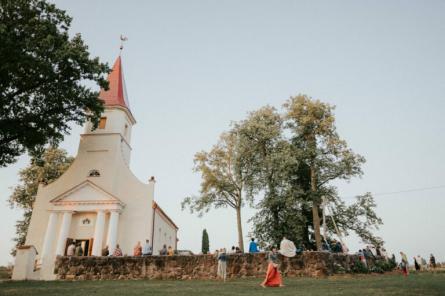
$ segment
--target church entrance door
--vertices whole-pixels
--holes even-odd
[[[92,254],[92,252],[93,238],[87,239],[78,239],[68,238],[67,241],[64,255],[66,255],[68,246],[69,246],[73,241],[76,246],[76,250],[77,248],[77,246],[80,245],[81,249],[81,256],[91,256]],[[74,255],[77,256],[77,254]]]

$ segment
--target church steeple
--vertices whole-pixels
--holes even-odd
[[[109,88],[106,92],[103,88],[100,91],[99,98],[104,101],[105,108],[106,107],[118,106],[126,108],[131,112],[127,94],[122,66],[122,60],[120,54],[114,64],[112,70],[108,76]]]
[[[109,151],[115,150],[119,151],[119,155],[122,155],[126,163],[129,164],[131,148],[130,146],[131,140],[131,131],[133,126],[136,122],[130,109],[125,84],[121,56],[118,56],[110,73],[108,76],[109,86],[108,90],[101,89],[98,98],[104,102],[104,111],[101,116],[98,126],[94,128],[92,122],[86,122],[82,141],[81,141],[79,150],[84,149],[95,150],[106,149]],[[102,147],[100,149],[96,147]]]

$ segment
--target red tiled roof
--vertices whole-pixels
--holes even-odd
[[[122,67],[121,55],[116,60],[112,69],[112,70],[108,76],[109,86],[109,90],[106,91],[102,89],[100,91],[99,98],[104,101],[104,106],[120,106],[126,108],[130,111],[130,107],[128,101]]]

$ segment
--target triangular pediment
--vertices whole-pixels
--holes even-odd
[[[66,191],[53,199],[50,202],[56,205],[71,204],[119,204],[124,205],[119,199],[96,184],[88,180],[87,180],[79,184]]]

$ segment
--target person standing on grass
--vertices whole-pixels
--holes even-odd
[[[217,276],[222,279],[223,279],[224,283],[226,281],[226,277],[227,271],[226,273],[227,265],[227,257],[226,250],[225,248],[221,248],[217,254],[218,266],[217,272]]]
[[[417,255],[416,260],[419,266],[419,271],[423,270],[422,269],[422,259],[420,255]]]
[[[272,249],[270,253],[269,251],[268,258],[268,262],[269,262],[268,266],[265,280],[261,283],[262,288],[269,287],[281,287],[283,286],[282,279],[280,273],[278,269],[279,265],[278,258],[278,253],[276,247],[272,247]]]
[[[418,262],[416,257],[413,257],[415,269],[416,271],[420,271],[420,264]]]
[[[366,267],[367,267],[367,263],[364,250],[362,250],[360,249],[357,254],[359,258],[361,263]]]
[[[422,257],[420,258],[421,262],[421,269],[426,270],[428,270],[428,266],[426,261],[425,258]]]
[[[251,238],[251,241],[249,245],[249,253],[258,253],[259,251],[257,243],[255,242],[255,238]]]
[[[434,269],[436,268],[436,260],[433,254],[430,254],[430,267]]]
[[[400,250],[401,260],[401,265],[402,271],[405,277],[409,275],[409,269],[407,255],[401,251]]]

